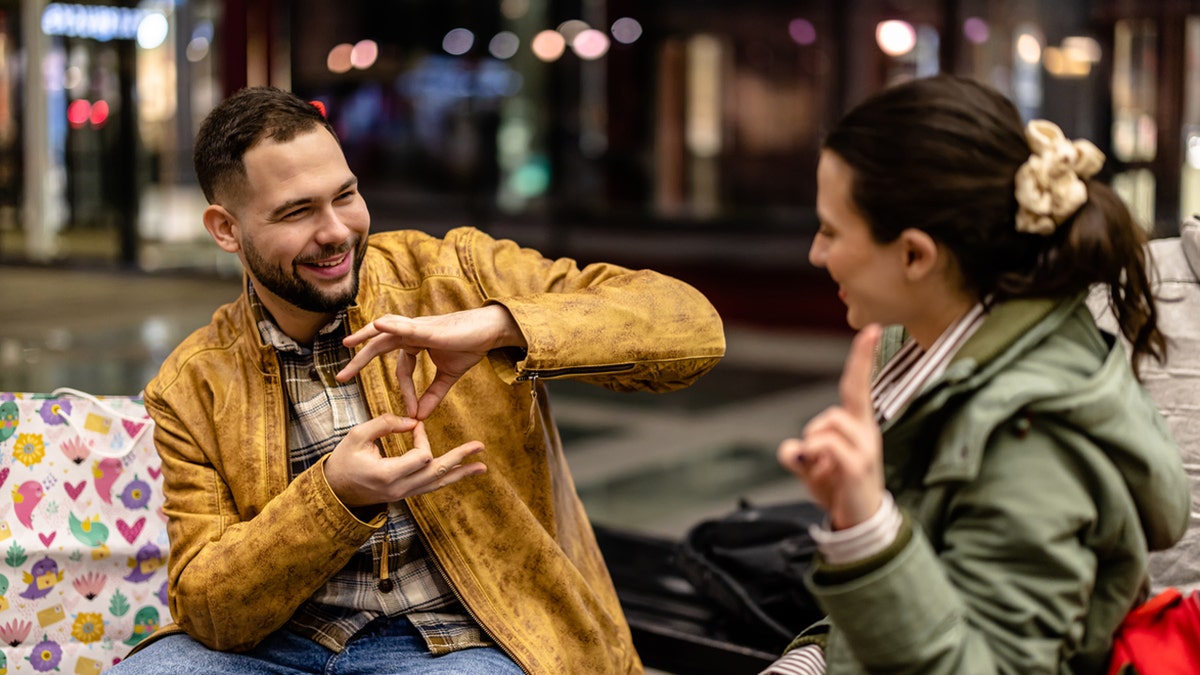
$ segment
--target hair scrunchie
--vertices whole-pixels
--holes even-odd
[[[1015,196],[1019,206],[1016,218],[1016,229],[1021,232],[1047,236],[1053,233],[1060,224],[1076,212],[1087,201],[1087,190],[1084,181],[1097,173],[1104,163],[1106,156],[1091,142],[1084,139],[1069,141],[1058,126],[1048,120],[1031,120],[1026,126],[1025,133],[1032,155],[1016,172]]]

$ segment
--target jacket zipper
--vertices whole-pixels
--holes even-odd
[[[633,369],[636,364],[630,363],[603,366],[571,367],[566,368],[537,370],[524,370],[520,372],[515,380],[519,381],[566,377],[574,375],[581,375],[622,372]]]

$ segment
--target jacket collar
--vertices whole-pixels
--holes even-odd
[[[1035,388],[1006,388],[996,396],[989,396],[985,403],[968,406],[946,420],[936,439],[918,440],[918,435],[923,435],[926,421],[961,397],[982,390],[1001,372],[1056,330],[1083,305],[1085,296],[1081,294],[1068,300],[1034,299],[1009,300],[995,306],[979,329],[956,354],[941,377],[930,383],[913,401],[908,410],[884,425],[885,445],[909,446],[929,442],[932,449],[923,483],[928,484],[949,480],[969,480],[976,475],[988,437],[997,426],[1012,418],[1039,393]],[[893,470],[908,472],[907,465],[914,457],[888,457]]]

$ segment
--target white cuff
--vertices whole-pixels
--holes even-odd
[[[811,525],[809,531],[826,562],[833,565],[843,565],[861,561],[881,552],[893,543],[898,535],[903,519],[890,492],[885,491],[883,500],[878,510],[871,518],[845,530],[831,531],[827,522],[820,526]]]

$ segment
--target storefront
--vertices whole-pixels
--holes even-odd
[[[246,84],[274,84],[324,102],[372,207],[377,228],[532,223],[591,232],[656,230],[671,233],[812,231],[816,160],[822,134],[848,106],[894,81],[948,71],[979,78],[1006,92],[1026,116],[1052,118],[1070,135],[1092,138],[1110,157],[1106,173],[1146,227],[1165,235],[1200,205],[1200,68],[1200,3],[1105,0],[905,0],[809,0],[804,2],[689,0],[494,0],[354,0],[340,4],[314,0],[166,0],[129,5],[0,0],[0,260],[72,261],[155,270],[186,268],[235,272],[235,261],[213,248],[199,222],[203,203],[190,166],[191,144],[198,122],[221,97]]]
[[[0,257],[37,262],[66,261],[134,268],[170,265],[171,244],[198,239],[199,221],[191,186],[190,148],[197,108],[202,116],[221,95],[215,75],[214,2],[144,2],[135,6],[25,1],[7,8],[0,25],[6,59],[20,52],[34,66],[2,68],[6,77],[0,88]],[[5,130],[11,126],[17,142],[10,144]]]

